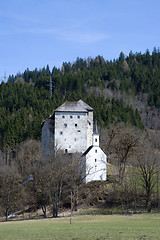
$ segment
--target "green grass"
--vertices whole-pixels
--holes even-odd
[[[65,240],[76,240],[80,239],[87,240],[95,240],[116,239],[114,240],[123,239],[127,239],[125,240],[134,239],[149,240],[160,239],[160,214],[145,214],[137,215],[138,214],[130,216],[111,215],[89,216],[79,216],[73,217],[72,221],[72,225],[70,225],[70,219],[66,217],[64,218],[53,219],[33,220],[20,221],[0,222],[0,240]]]

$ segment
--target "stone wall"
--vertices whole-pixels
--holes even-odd
[[[87,122],[88,116],[87,118],[87,113],[77,112],[55,112],[55,144],[58,148],[70,153],[81,152],[83,153],[87,148],[87,139],[92,137],[88,135],[87,128]],[[89,128],[88,130],[91,132]]]

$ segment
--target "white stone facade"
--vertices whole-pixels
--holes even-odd
[[[92,126],[89,125],[88,120],[88,116],[87,112],[55,112],[55,137],[54,135],[55,141],[55,147],[59,150],[64,150],[65,152],[72,153],[79,152],[83,153],[91,144],[91,139],[93,131],[91,128],[93,128],[93,124]],[[91,114],[93,119],[93,113],[90,113],[90,116]]]
[[[66,102],[59,107],[54,111],[54,114],[44,121],[42,125],[42,147],[44,156],[49,156],[47,155],[52,154],[56,151],[60,150],[66,153],[82,153],[85,160],[86,169],[83,171],[86,176],[85,181],[86,183],[93,180],[106,180],[106,156],[99,146],[99,135],[96,130],[93,134],[93,109],[88,105],[81,100],[77,102]]]
[[[92,144],[93,124],[93,109],[81,100],[77,101],[79,102],[66,102],[56,109],[53,116],[52,117],[54,120],[54,148],[57,150],[61,150],[65,152],[71,153],[75,153],[77,152],[81,153],[85,152],[88,147]]]
[[[100,180],[106,180],[107,178],[107,162],[106,155],[99,146],[99,134],[96,132],[93,133],[92,142],[92,146],[89,147],[84,154],[83,154],[86,165],[85,174],[86,174],[85,181],[86,183],[91,181]]]
[[[102,151],[100,147],[93,147],[90,151],[85,157],[86,165],[86,175],[85,182],[87,183],[91,181],[98,180],[106,180],[107,175],[106,157],[105,153]]]

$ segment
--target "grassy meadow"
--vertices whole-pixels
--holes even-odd
[[[0,240],[65,240],[77,240],[81,239],[85,240],[92,239],[90,240],[122,239],[127,239],[125,240],[134,239],[149,240],[160,239],[160,214],[144,214],[138,215],[139,214],[130,216],[118,215],[110,215],[88,216],[77,216],[72,218],[72,223],[70,226],[70,219],[67,217],[52,219],[32,220],[18,221],[0,222]]]

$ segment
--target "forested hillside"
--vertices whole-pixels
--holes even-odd
[[[41,135],[41,122],[51,114],[61,104],[65,101],[72,101],[81,99],[94,108],[94,118],[96,118],[100,126],[106,126],[110,123],[117,122],[123,122],[143,129],[146,125],[158,129],[160,126],[159,122],[160,92],[160,50],[154,49],[151,55],[147,49],[145,54],[138,53],[134,54],[131,51],[128,57],[121,52],[118,59],[111,61],[107,61],[102,57],[99,56],[94,59],[89,58],[85,59],[78,58],[74,63],[63,63],[62,68],[58,70],[55,66],[50,70],[48,65],[42,69],[31,71],[28,69],[23,73],[13,76],[9,76],[7,83],[1,82],[0,87],[0,149],[14,148],[16,144],[29,138],[36,139],[40,139]],[[149,118],[156,117],[158,118],[156,127],[151,121],[147,122]]]

